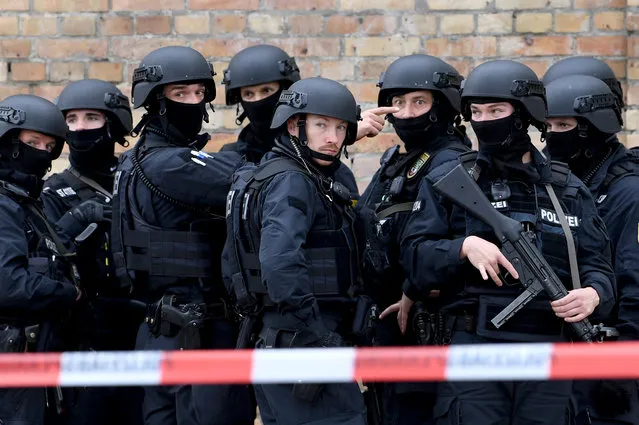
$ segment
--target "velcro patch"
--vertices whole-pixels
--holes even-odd
[[[541,208],[541,219],[546,222],[554,224],[560,225],[560,222],[557,213],[553,211]],[[579,227],[579,221],[578,217],[566,215],[566,220],[568,223],[569,227]]]

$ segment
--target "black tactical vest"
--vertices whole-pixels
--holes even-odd
[[[357,277],[357,248],[353,230],[354,218],[350,206],[342,205],[335,199],[330,187],[326,186],[327,182],[310,173],[298,162],[288,157],[277,157],[258,165],[248,163],[236,172],[228,197],[226,214],[228,234],[229,262],[232,279],[231,290],[240,309],[252,309],[261,306],[272,306],[267,289],[262,280],[259,258],[260,236],[261,230],[256,218],[256,210],[260,207],[257,202],[260,189],[279,173],[290,171],[301,172],[314,182],[322,195],[322,202],[328,218],[329,227],[322,229],[314,228],[308,233],[305,248],[311,280],[311,291],[319,301],[338,301],[350,299],[354,293]],[[336,181],[332,185],[340,185]]]
[[[115,272],[122,286],[131,288],[140,295],[156,298],[172,287],[198,285],[204,289],[211,289],[221,278],[221,255],[225,231],[225,223],[221,217],[215,217],[188,205],[181,204],[164,194],[151,183],[144,173],[138,159],[138,150],[142,143],[146,143],[148,149],[156,146],[141,139],[135,148],[123,155],[115,177],[113,195],[113,212],[111,232],[112,250]],[[167,202],[176,203],[177,207],[193,210],[192,221],[180,224],[180,230],[164,230],[145,221],[135,203],[138,182],[143,182],[145,190]]]

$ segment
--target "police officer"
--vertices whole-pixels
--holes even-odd
[[[270,128],[271,121],[281,92],[300,79],[300,72],[294,58],[278,47],[270,45],[255,45],[242,50],[232,58],[228,68],[224,73],[222,84],[226,84],[226,105],[238,105],[236,124],[241,125],[246,117],[250,122],[240,133],[237,142],[224,145],[221,151],[232,150],[243,155],[248,162],[259,163],[264,154],[273,147],[278,131]],[[384,127],[384,115],[396,110],[386,107],[364,111],[358,124],[357,140],[366,137],[375,137]],[[348,187],[354,195],[359,194],[353,173],[343,164],[337,169],[336,179]],[[243,112],[239,113],[240,104]]]
[[[321,77],[299,80],[281,94],[271,127],[282,131],[272,151],[264,156],[259,166],[247,165],[236,173],[228,198],[227,219],[228,236],[225,251],[225,274],[227,286],[240,307],[246,307],[249,299],[259,300],[259,322],[256,328],[259,335],[256,347],[262,349],[292,347],[341,347],[353,326],[351,311],[354,300],[351,296],[358,292],[357,274],[358,260],[354,229],[354,220],[349,193],[334,177],[344,146],[354,143],[357,131],[358,107],[351,93],[342,84]],[[362,396],[356,384],[302,384],[254,385],[262,421],[266,424],[290,425],[307,423],[322,424],[365,424],[365,411]]]
[[[51,166],[52,161],[59,157],[68,130],[61,112],[54,104],[42,98],[31,95],[15,95],[0,101],[0,238],[2,242],[0,253],[0,343],[0,352],[13,353],[59,351],[65,350],[63,322],[69,311],[80,297],[80,290],[75,286],[72,265],[68,260],[70,253],[52,226],[46,219],[37,200],[43,184],[42,179]],[[55,415],[63,406],[59,389],[30,388],[26,389],[0,389],[0,422],[8,424],[42,425],[48,412]],[[46,405],[51,408],[47,413]]]
[[[573,173],[587,185],[596,201],[596,205],[609,233],[613,247],[617,290],[618,305],[610,321],[620,333],[619,340],[638,340],[639,336],[639,273],[636,266],[639,255],[637,228],[639,221],[639,194],[636,189],[639,182],[639,157],[636,152],[627,149],[617,140],[616,133],[622,129],[621,110],[617,97],[603,81],[588,75],[572,75],[555,79],[546,86],[548,101],[548,120],[547,147],[552,159],[567,163]],[[603,424],[618,423],[639,424],[639,400],[636,381],[575,382],[575,388],[578,399],[581,423]]]
[[[70,131],[67,137],[70,166],[61,173],[52,175],[46,180],[41,197],[48,220],[57,223],[63,235],[69,238],[76,238],[92,221],[99,225],[98,230],[77,246],[78,268],[86,294],[91,301],[93,320],[87,323],[90,333],[84,349],[101,350],[133,350],[137,330],[144,314],[132,309],[125,301],[129,292],[121,289],[113,271],[109,245],[110,220],[113,180],[117,162],[114,152],[116,143],[127,145],[125,137],[132,129],[132,117],[128,99],[113,84],[99,80],[89,79],[73,82],[66,87],[57,99],[57,106],[65,116]],[[141,406],[143,393],[140,388],[120,387],[90,387],[79,390],[74,394],[75,406],[71,410],[70,424],[89,423],[94,424],[109,423],[142,424]],[[103,214],[93,214],[101,210]]]
[[[146,113],[134,131],[141,131],[138,143],[123,155],[116,174],[114,189],[112,234],[113,253],[117,275],[125,286],[130,285],[134,294],[149,306],[148,315],[139,330],[136,346],[138,350],[167,350],[209,348],[231,348],[235,346],[235,331],[226,307],[220,269],[220,256],[224,241],[224,205],[232,173],[242,162],[241,156],[233,152],[210,155],[200,151],[209,139],[208,134],[200,134],[203,120],[209,120],[205,105],[215,98],[214,72],[211,64],[198,52],[188,47],[171,46],[158,49],[148,54],[134,71],[132,91],[134,108],[145,107]],[[249,392],[246,386],[231,387],[227,386],[206,387],[182,386],[145,388],[143,411],[146,424],[241,424],[250,412],[248,407]]]
[[[226,85],[226,105],[237,105],[237,113],[236,124],[241,125],[247,117],[250,123],[239,133],[237,142],[222,146],[222,150],[233,150],[243,155],[248,162],[258,163],[261,159],[274,145],[277,132],[269,127],[281,92],[300,79],[299,69],[294,58],[278,47],[270,45],[257,45],[243,49],[231,58],[228,69],[224,70],[224,77],[222,84]],[[242,113],[238,112],[241,104]]]
[[[464,135],[454,124],[460,113],[460,95],[459,90],[463,77],[450,65],[438,58],[422,54],[416,54],[396,59],[380,77],[378,107],[395,106],[400,110],[388,117],[400,139],[404,142],[406,153],[399,153],[399,145],[387,150],[382,157],[380,169],[376,172],[358,204],[360,216],[365,207],[375,212],[375,218],[364,255],[365,282],[379,307],[383,310],[400,299],[403,283],[406,275],[399,261],[399,238],[416,198],[420,182],[430,170],[445,162],[456,159],[459,154],[469,150],[463,143]],[[431,384],[388,383],[383,385],[383,412],[385,424],[427,424],[433,412],[428,410],[428,403],[434,403],[434,392]],[[376,345],[398,345],[434,344],[434,341],[418,341],[419,330],[410,329],[409,335],[404,336],[400,333],[394,317],[385,317],[376,324]]]
[[[561,164],[551,165],[533,146],[527,131],[530,124],[543,129],[546,113],[545,89],[531,68],[508,60],[494,60],[480,65],[471,72],[462,91],[462,113],[470,122],[478,138],[479,152],[461,155],[460,159],[476,179],[479,186],[500,212],[522,223],[522,231],[532,239],[569,291],[567,296],[551,303],[542,298],[529,304],[525,310],[513,316],[505,327],[496,329],[489,321],[522,291],[512,280],[503,281],[506,271],[515,279],[519,277],[514,267],[500,251],[497,240],[489,226],[465,211],[455,207],[434,190],[432,184],[448,172],[453,164],[445,164],[432,171],[428,180],[421,187],[401,244],[402,262],[408,265],[408,280],[398,306],[400,326],[405,329],[405,311],[413,299],[422,297],[433,289],[441,289],[442,311],[441,325],[444,338],[454,344],[475,344],[514,341],[560,341],[565,339],[562,324],[579,321],[593,314],[605,318],[614,306],[614,277],[610,263],[608,238],[588,189]],[[572,385],[570,381],[518,382],[446,382],[439,387],[434,412],[437,424],[455,424],[462,413],[476,424],[516,423],[537,424],[568,424],[572,415],[567,412]],[[564,223],[576,244],[578,275],[571,278],[566,237],[558,220],[559,214],[567,216]],[[555,211],[554,204],[562,205],[563,212]]]

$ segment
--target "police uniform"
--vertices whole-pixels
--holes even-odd
[[[358,285],[358,255],[355,238],[354,219],[347,190],[335,191],[340,186],[333,177],[339,157],[332,157],[333,165],[319,168],[310,159],[312,155],[304,142],[305,134],[295,139],[283,133],[277,141],[273,151],[265,155],[259,166],[248,164],[235,174],[227,204],[227,238],[224,267],[226,284],[241,311],[256,316],[255,332],[260,335],[255,345],[259,349],[343,346],[343,338],[350,339]],[[254,385],[263,424],[287,425],[309,423],[320,424],[365,424],[365,412],[363,400],[357,384],[318,384],[302,382],[298,384]],[[282,94],[271,127],[280,129],[292,115],[304,113],[330,116],[348,121],[347,144],[354,141],[357,125],[357,106],[351,93],[341,84],[320,77],[298,81]]]
[[[452,207],[453,215],[447,213],[450,206],[434,193],[431,182],[423,185],[418,196],[418,207],[409,220],[402,245],[403,261],[413,266],[409,280],[413,285],[404,289],[409,298],[434,289],[441,289],[447,339],[453,344],[493,343],[511,341],[563,341],[561,320],[555,317],[546,301],[534,301],[535,306],[531,306],[514,316],[504,328],[497,330],[486,323],[517,296],[519,291],[508,288],[498,288],[482,280],[476,271],[459,259],[459,254],[464,237],[449,240],[450,234],[479,236],[490,241],[495,241],[492,231],[486,224]],[[539,181],[503,181],[486,169],[478,182],[485,194],[498,205],[500,212],[523,223],[535,234],[536,243],[553,269],[569,288],[570,283],[566,244],[557,215],[543,185],[550,182],[558,193],[563,193],[561,199],[577,244],[583,285],[595,287],[600,297],[600,306],[594,311],[597,317],[607,317],[614,303],[614,294],[611,287],[611,272],[605,253],[608,249],[604,226],[597,214],[594,205],[583,184],[570,175],[564,182],[553,178],[549,164],[536,153],[534,169],[539,173]],[[440,424],[454,423],[455,418],[463,411],[465,416],[475,417],[478,423],[498,423],[506,418],[515,422],[526,419],[531,423],[566,423],[571,382],[526,382],[518,383],[496,382],[449,382],[441,386],[434,412]],[[495,181],[507,184],[512,195],[507,199],[496,200],[491,190]],[[430,174],[433,182],[444,176],[452,167],[444,165]],[[451,227],[452,222],[462,227]],[[430,257],[428,262],[418,260]]]
[[[42,187],[42,178],[53,160],[60,155],[67,130],[64,118],[56,106],[44,99],[30,95],[15,95],[0,101],[0,237],[3,241],[0,253],[0,308],[3,312],[0,321],[0,351],[6,353],[61,351],[67,349],[66,328],[69,311],[74,307],[78,292],[74,284],[73,264],[68,260],[70,252],[42,213],[41,205],[36,199]],[[2,388],[0,392],[0,423],[38,425],[45,423],[45,417],[58,420],[58,410],[65,408],[59,389],[31,388]],[[23,129],[35,131],[56,138],[56,145],[52,152],[42,151],[27,145],[18,139],[18,132]]]
[[[567,242],[549,194],[548,184],[553,188],[565,214],[576,246],[579,271],[583,286],[595,288],[601,300],[593,315],[599,318],[607,317],[614,305],[614,278],[610,264],[609,241],[588,190],[565,166],[553,165],[534,149],[527,134],[528,123],[543,124],[545,104],[537,77],[529,68],[512,61],[492,61],[481,65],[471,72],[462,94],[462,110],[468,114],[468,105],[476,99],[496,102],[500,100],[514,103],[516,111],[508,117],[482,123],[471,121],[479,139],[480,152],[462,155],[461,160],[477,179],[477,184],[501,213],[522,223],[526,236],[536,245],[567,288],[572,285],[566,252]],[[433,189],[433,184],[449,172],[456,163],[447,163],[432,171],[420,189],[414,209],[409,219],[401,245],[401,256],[409,275],[403,292],[412,299],[436,289],[441,290],[443,340],[452,344],[467,344],[509,342],[540,342],[561,341],[571,337],[565,331],[562,320],[556,317],[544,296],[540,296],[497,330],[489,321],[522,292],[518,285],[497,286],[491,281],[483,281],[478,271],[459,256],[463,242],[470,235],[498,244],[490,226],[445,199]],[[439,387],[434,412],[437,424],[455,424],[462,416],[478,424],[514,423],[519,424],[568,424],[573,418],[569,403],[572,383],[568,381],[525,382],[446,382]],[[531,162],[524,164],[521,159],[524,152],[531,152]],[[495,139],[495,135],[502,135],[506,141]],[[491,125],[489,134],[484,130]]]
[[[639,256],[638,244],[639,240],[639,197],[637,193],[639,182],[639,167],[637,154],[617,143],[612,147],[610,156],[598,172],[594,174],[588,185],[595,198],[597,209],[605,224],[613,246],[613,261],[617,286],[617,304],[615,310],[611,315],[614,319],[606,322],[616,327],[619,333],[619,340],[639,340],[639,272],[636,266]],[[606,394],[606,383],[588,381],[576,383],[575,388],[580,414],[580,420],[588,420],[591,425],[614,424],[639,424],[639,381],[634,380],[608,382],[611,393]]]
[[[420,183],[430,170],[446,162],[455,160],[459,154],[468,150],[463,141],[464,135],[452,123],[459,113],[460,103],[459,87],[463,78],[453,67],[439,59],[428,55],[417,54],[400,58],[392,63],[380,78],[378,106],[391,106],[393,96],[419,90],[428,90],[434,95],[434,104],[428,112],[416,117],[398,119],[389,114],[388,118],[406,147],[407,153],[399,153],[399,146],[392,147],[384,153],[380,161],[381,168],[376,172],[358,204],[361,221],[368,221],[367,216],[374,212],[364,251],[364,277],[368,291],[382,311],[401,297],[402,286],[406,275],[399,261],[399,241],[409,214],[413,207]],[[432,418],[432,405],[435,393],[433,383],[385,383],[368,385],[375,387],[382,400],[382,423],[387,424],[427,424]],[[417,331],[411,326],[406,337],[400,333],[395,317],[388,317],[377,322],[375,334],[375,346],[401,346],[421,344],[434,344],[434,341],[418,341]],[[433,74],[442,80],[437,86],[433,81]],[[372,404],[370,412],[376,407]]]
[[[620,340],[637,340],[639,336],[639,275],[635,266],[639,256],[637,225],[639,221],[639,195],[636,190],[639,177],[639,157],[636,150],[628,150],[619,143],[615,134],[622,129],[622,116],[620,100],[623,96],[618,82],[605,63],[596,59],[590,59],[576,70],[571,62],[558,64],[550,69],[544,79],[548,93],[549,117],[574,117],[578,125],[570,131],[548,133],[547,148],[552,158],[567,162],[572,170],[582,179],[594,197],[598,211],[605,224],[611,240],[613,249],[613,262],[617,283],[617,306],[606,322],[617,328]],[[575,381],[575,392],[579,413],[578,423],[599,424],[639,424],[639,398],[637,381],[628,380],[624,381]],[[588,75],[559,75],[580,72]]]
[[[232,173],[242,162],[242,158],[234,152],[209,155],[199,151],[208,140],[208,134],[197,135],[205,117],[204,102],[211,102],[215,96],[212,67],[197,51],[185,47],[164,47],[146,56],[137,70],[133,90],[135,107],[146,105],[150,113],[143,119],[143,129],[136,147],[122,155],[114,185],[112,240],[116,274],[124,286],[130,285],[135,296],[148,304],[148,314],[138,332],[136,350],[163,350],[231,348],[235,346],[235,326],[227,308],[220,270],[220,257],[224,241],[224,207]],[[181,386],[145,387],[144,414],[146,424],[252,424],[248,388],[244,386]],[[198,105],[179,104],[161,96],[162,86],[177,82],[202,82],[206,88],[205,101]],[[199,121],[190,116],[199,112]]]
[[[64,114],[73,110],[96,110],[105,114],[105,124],[103,128],[75,131],[68,136],[70,166],[60,173],[51,175],[45,182],[41,198],[47,218],[58,225],[64,238],[74,239],[89,223],[83,223],[80,227],[64,216],[87,200],[111,208],[113,179],[118,160],[114,154],[116,140],[125,145],[124,135],[132,130],[132,118],[128,99],[112,84],[104,81],[91,79],[73,82],[64,89],[57,100],[57,105]],[[85,326],[89,328],[86,340],[82,342],[82,350],[133,350],[138,327],[144,316],[144,311],[133,307],[128,301],[129,292],[121,288],[114,272],[110,246],[110,219],[95,223],[98,227],[88,238],[77,246],[78,268],[83,284],[83,290],[91,301],[91,318]],[[142,424],[142,389],[134,387],[89,387],[78,389],[69,397],[74,400],[68,424],[98,424],[105,423]],[[74,232],[69,227],[78,228]]]

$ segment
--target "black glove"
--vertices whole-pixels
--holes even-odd
[[[88,225],[93,222],[99,222],[111,219],[112,209],[110,205],[103,204],[93,200],[87,200],[71,210],[70,214],[76,217],[76,219]]]
[[[630,412],[630,404],[632,392],[632,385],[636,384],[631,380],[602,380],[595,387],[592,392],[593,406],[598,413],[608,417],[612,417]]]
[[[67,239],[71,240],[79,235],[90,223],[105,221],[111,218],[112,209],[110,205],[105,205],[93,200],[87,200],[72,209],[61,217],[56,224],[58,228],[64,235]]]

